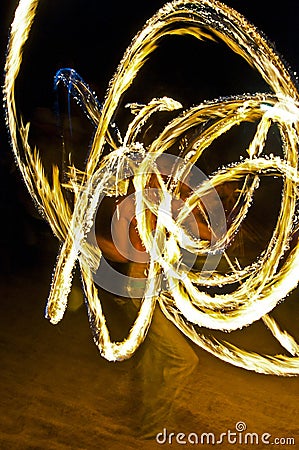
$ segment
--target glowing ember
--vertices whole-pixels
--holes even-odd
[[[299,347],[292,337],[280,329],[277,323],[268,314],[298,285],[299,269],[299,245],[295,238],[289,250],[289,242],[299,229],[294,222],[298,192],[297,151],[299,126],[298,94],[288,71],[264,38],[237,12],[216,1],[191,1],[181,0],[165,5],[146,25],[134,39],[125,54],[110,84],[102,109],[98,108],[92,94],[80,78],[69,79],[89,117],[97,128],[84,175],[71,166],[67,185],[74,193],[74,207],[69,205],[62,191],[57,167],[53,167],[52,186],[45,174],[37,152],[31,149],[28,140],[29,124],[24,124],[17,112],[14,91],[22,60],[22,52],[35,17],[38,0],[21,0],[13,21],[7,59],[4,90],[7,110],[7,121],[11,135],[13,150],[28,190],[55,234],[63,243],[55,271],[47,307],[47,316],[54,325],[62,319],[71,287],[74,264],[79,261],[95,341],[103,357],[109,360],[121,360],[131,357],[145,337],[157,299],[164,314],[187,336],[198,345],[221,359],[237,366],[267,374],[288,375],[299,375]],[[179,109],[181,105],[169,98],[154,99],[147,105],[131,105],[135,116],[122,140],[116,143],[111,133],[111,122],[121,96],[128,88],[149,56],[159,45],[165,35],[192,35],[199,39],[221,40],[259,71],[272,90],[273,94],[248,95],[205,102],[182,113],[168,124],[160,135],[145,149],[141,139],[144,125],[155,111]],[[111,342],[93,274],[101,262],[101,253],[98,247],[92,246],[88,238],[101,196],[108,195],[116,197],[127,193],[127,177],[132,177],[136,195],[136,215],[138,231],[149,257],[149,271],[147,284],[139,314],[127,338],[122,342]],[[198,256],[224,253],[238,230],[249,208],[260,177],[266,174],[281,176],[283,180],[281,206],[274,232],[266,250],[255,262],[243,268],[230,263],[230,271],[225,274],[203,269],[197,271],[179,263],[182,259],[182,248]],[[248,158],[234,165],[221,169],[192,189],[175,219],[171,216],[171,202],[179,193],[175,183],[165,183],[157,168],[160,155],[167,154],[171,147],[188,131],[198,129],[199,124],[205,125],[189,147],[181,149],[181,163],[172,165],[171,180],[184,183],[190,171],[200,157],[218,137],[240,123],[258,121],[256,133],[248,149]],[[261,318],[273,335],[292,356],[264,356],[239,349],[227,343],[208,338],[198,331],[198,326],[214,330],[232,331],[251,324]],[[224,182],[244,180],[237,201],[239,209],[228,229],[218,230],[211,219],[212,213],[203,199]],[[184,221],[196,207],[207,212],[206,220],[211,233],[211,240],[203,240],[193,235],[184,225]],[[281,134],[284,157],[265,158],[263,152],[268,130],[273,123],[277,124]],[[204,288],[208,286],[230,286],[230,293],[209,295]],[[153,172],[157,181],[158,200],[147,194]],[[148,210],[157,218],[154,233],[149,220]],[[166,277],[167,289],[162,290],[160,272]],[[63,82],[68,73],[61,72],[58,80]]]

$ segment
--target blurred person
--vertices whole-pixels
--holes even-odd
[[[138,434],[141,438],[147,439],[154,437],[164,427],[175,423],[175,406],[182,406],[183,402],[180,398],[184,389],[198,365],[198,357],[182,333],[166,318],[157,303],[148,333],[141,347],[139,361],[136,368],[140,379],[142,396],[139,415],[140,419]],[[110,204],[111,211],[103,212],[109,219],[111,232],[110,236],[99,227],[97,229],[97,241],[105,258],[121,272],[129,277],[128,287],[126,287],[127,297],[114,297],[114,301],[121,305],[127,320],[133,323],[140,308],[141,300],[145,289],[146,279],[148,272],[149,256],[146,252],[138,232],[135,211],[135,194],[130,181],[131,188],[125,197],[115,199],[114,204]],[[211,232],[198,213],[190,213],[193,231],[202,238],[210,240]],[[182,200],[172,199],[172,211],[174,218]],[[154,174],[150,181],[151,188],[158,189],[157,181]],[[188,188],[182,184],[181,193],[182,198],[188,195]],[[148,209],[153,230],[155,226],[156,218]],[[138,298],[135,292],[139,292]]]

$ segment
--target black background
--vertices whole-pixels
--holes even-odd
[[[33,121],[40,107],[52,112],[54,107],[53,80],[56,71],[62,67],[73,67],[95,89],[99,100],[103,99],[109,82],[127,46],[146,21],[165,2],[159,1],[144,2],[128,1],[107,2],[75,0],[69,1],[45,0],[40,2],[36,19],[24,53],[24,61],[17,86],[18,105],[26,120]],[[267,89],[260,76],[252,71],[246,63],[221,44],[200,43],[194,39],[175,37],[167,40],[144,67],[123,101],[147,102],[154,96],[168,95],[180,101],[187,107],[205,100],[233,94],[262,91]],[[5,271],[11,271],[18,260],[22,266],[26,241],[30,240],[24,231],[41,225],[34,213],[11,156],[8,137],[4,123],[4,111],[0,113],[1,129],[0,155],[1,163],[1,268]],[[281,3],[248,1],[231,1],[226,4],[235,8],[260,29],[274,45],[285,61],[295,71],[299,71],[299,5],[295,0],[287,0]],[[2,73],[10,25],[17,1],[1,1],[1,45],[0,70]],[[50,133],[54,134],[59,147],[59,131],[52,127]],[[58,149],[52,160],[59,164],[60,149]],[[86,136],[83,145],[89,145]],[[49,155],[48,168],[52,161]]]
[[[129,1],[106,2],[75,0],[70,1],[46,0],[41,1],[31,35],[25,49],[23,65],[17,91],[20,111],[30,122],[37,107],[45,107],[53,110],[54,98],[52,86],[55,72],[62,67],[73,67],[95,90],[100,101],[103,99],[109,82],[126,48],[133,37],[148,19],[165,2],[159,1],[143,2]],[[124,101],[149,101],[153,96],[167,95],[180,101],[187,107],[204,100],[226,95],[260,91],[267,89],[259,75],[253,73],[243,61],[222,45],[209,43],[199,43],[194,39],[176,37],[167,41],[145,66]],[[287,0],[282,3],[247,1],[231,1],[226,4],[235,8],[260,29],[262,30],[293,70],[299,72],[299,5],[295,0]],[[0,60],[2,73],[10,24],[17,1],[1,1],[1,55]],[[1,160],[5,165],[10,158],[8,140],[4,124],[4,114],[2,110],[0,117],[1,121]],[[11,209],[13,204],[12,199],[8,193],[3,197],[3,190],[7,191],[6,184],[7,173],[1,176],[2,205],[7,199]],[[2,234],[11,233],[11,222],[6,220],[6,215],[2,213]],[[12,191],[15,182],[10,180]]]

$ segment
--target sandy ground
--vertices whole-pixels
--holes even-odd
[[[55,327],[42,317],[49,287],[55,255],[51,255],[38,263],[23,267],[1,277],[0,350],[1,360],[0,383],[1,388],[0,407],[0,450],[36,449],[53,450],[74,449],[78,450],[109,449],[151,449],[162,447],[181,448],[182,444],[159,444],[154,440],[141,440],[134,437],[134,424],[138,400],[134,359],[120,363],[110,363],[101,358],[93,342],[84,305],[76,309],[76,301],[81,298],[78,291],[73,293],[71,307],[62,322]],[[183,389],[181,400],[176,409],[176,429],[166,429],[178,433],[194,433],[212,432],[218,435],[229,430],[235,431],[236,422],[242,421],[246,423],[248,432],[269,433],[272,439],[294,437],[298,443],[293,448],[299,448],[299,378],[283,378],[259,375],[230,366],[197,349],[200,363],[191,383]],[[251,337],[253,344],[261,342],[266,352],[271,350],[271,338],[258,326],[253,331]],[[225,443],[215,447],[242,449],[247,445]],[[291,314],[298,325],[298,310],[294,307]],[[264,443],[253,448],[269,448]],[[197,447],[207,449],[212,446],[205,444]],[[196,447],[189,443],[184,447]],[[289,446],[274,446],[280,448],[289,448]],[[167,424],[161,423],[162,430]],[[117,317],[113,326],[117,327]]]

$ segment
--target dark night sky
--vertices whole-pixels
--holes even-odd
[[[38,107],[52,109],[54,100],[52,88],[54,74],[60,67],[73,67],[87,80],[96,91],[99,99],[103,98],[108,84],[126,48],[133,37],[153,13],[165,3],[161,0],[147,1],[124,1],[104,2],[97,0],[45,0],[40,2],[38,14],[24,55],[25,59],[19,85],[19,94],[21,110],[30,122]],[[127,100],[134,101],[149,101],[153,96],[168,95],[181,101],[188,107],[202,100],[233,94],[263,90],[265,86],[258,75],[252,73],[248,66],[223,46],[208,44],[199,44],[196,40],[190,39],[174,38],[175,45],[169,40],[145,67],[133,90],[129,92]],[[295,0],[285,0],[281,5],[270,0],[257,1],[231,0],[227,4],[234,7],[266,34],[295,72],[299,70],[299,3]],[[1,118],[1,245],[9,253],[13,249],[6,243],[13,242],[19,249],[24,239],[24,233],[20,232],[20,221],[25,217],[25,228],[33,225],[28,217],[29,199],[24,200],[25,193],[17,172],[13,170],[13,165],[2,113]],[[1,21],[1,70],[2,72],[9,27],[17,1],[1,1],[0,13]],[[209,62],[202,71],[202,61]]]
[[[53,77],[57,69],[64,67],[73,67],[96,88],[99,99],[103,98],[108,83],[124,51],[132,38],[147,20],[165,1],[157,0],[149,2],[124,1],[109,2],[74,0],[45,0],[40,2],[38,13],[25,54],[20,90],[20,97],[23,112],[30,114],[35,107],[43,104],[51,107],[53,98],[52,89]],[[218,45],[213,47],[209,44],[201,45],[194,39],[173,38],[175,45],[169,40],[165,46],[144,69],[141,80],[137,80],[138,96],[151,99],[154,86],[158,94],[167,90],[168,95],[179,96],[186,103],[192,104],[203,98],[211,98],[232,93],[243,93],[242,89],[254,91],[259,89],[259,77],[248,79],[239,76],[238,67],[233,71],[236,61],[230,52]],[[283,1],[283,9],[273,5],[273,1],[254,2],[230,0],[227,4],[237,9],[266,34],[293,69],[299,71],[299,46],[298,41],[299,9],[298,2],[291,0]],[[1,53],[4,54],[9,24],[17,1],[6,1],[2,3],[1,39],[2,43]],[[204,76],[201,62],[208,60],[210,69],[205,67]],[[158,67],[153,66],[158,60]],[[243,84],[239,78],[244,78]],[[175,51],[176,62],[173,57]]]
[[[54,73],[59,67],[73,66],[83,77],[96,86],[99,98],[103,97],[108,83],[124,51],[132,38],[147,20],[165,2],[161,1],[142,2],[130,1],[107,2],[75,0],[62,1],[54,0],[45,0],[40,2],[39,11],[25,53],[26,61],[24,65],[23,83],[24,106],[25,110],[38,103],[49,101]],[[222,49],[213,50],[220,63],[212,62],[211,48],[205,48],[192,39],[185,46],[183,38],[175,38],[176,45],[169,44],[163,56],[155,55],[159,63],[159,72],[155,74],[157,85],[159,77],[160,85],[168,83],[175,93],[183,91],[186,97],[190,94],[188,87],[202,76],[201,60],[208,60],[211,67],[215,66],[216,72],[221,72],[221,77],[226,80],[226,86],[218,86],[222,91],[222,95],[226,95],[225,89],[230,89],[229,83],[233,86],[239,77],[226,62],[230,55],[221,56]],[[283,3],[282,11],[269,0],[254,2],[230,0],[226,3],[237,9],[267,35],[294,70],[299,70],[298,45],[299,6],[295,0],[288,0]],[[1,33],[5,41],[8,24],[13,11],[11,5],[16,1],[6,2],[9,6],[4,13],[5,23]],[[216,84],[217,78],[211,74],[204,80],[211,85]],[[174,50],[181,64],[171,63]],[[167,68],[176,73],[172,82]],[[214,87],[210,94],[217,93],[218,88]],[[196,89],[192,86],[192,94],[196,96]],[[148,90],[143,82],[142,91]],[[250,89],[250,79],[246,86]]]

